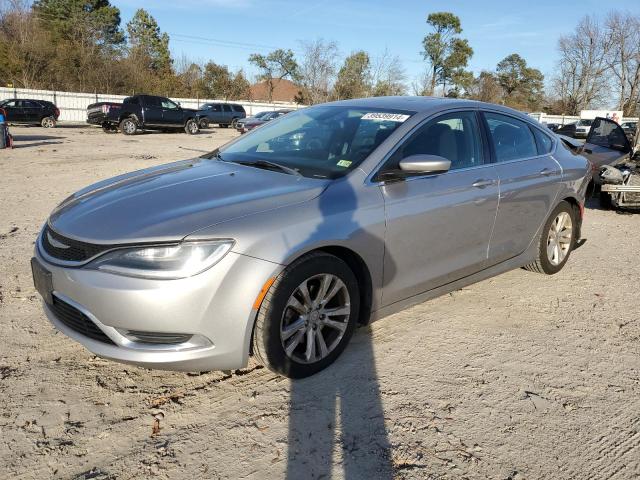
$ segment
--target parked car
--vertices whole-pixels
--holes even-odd
[[[581,119],[579,121],[562,126],[556,130],[557,134],[563,135],[575,138],[586,138],[589,132],[589,130],[593,121],[592,119]]]
[[[636,133],[637,127],[637,122],[633,121],[628,121],[621,124],[621,128],[622,128],[630,143],[634,141]]]
[[[276,111],[271,111],[263,112],[258,116],[254,116],[245,120],[241,120],[236,123],[236,129],[241,133],[245,133],[272,120],[276,119],[292,111],[293,110],[278,110]]]
[[[244,107],[238,104],[220,103],[205,103],[198,111],[198,115],[200,118],[200,128],[206,128],[211,124],[217,124],[221,127],[226,128],[230,126],[234,128],[238,120],[246,118],[246,113]]]
[[[554,132],[556,132],[562,125],[563,124],[555,123],[546,123],[546,122],[542,124],[544,125],[550,130]]]
[[[103,102],[94,103],[87,107],[87,123],[99,125],[107,132],[115,132],[119,129],[126,135],[133,135],[142,130],[183,130],[189,134],[197,134],[199,130],[199,117],[196,110],[183,108],[179,104],[165,97],[140,94],[125,98],[123,103]]]
[[[44,310],[55,327],[99,356],[151,368],[193,371],[241,368],[251,354],[275,372],[291,377],[306,377],[328,366],[343,352],[357,324],[365,324],[426,300],[519,267],[550,275],[562,270],[580,237],[586,189],[591,175],[586,149],[581,155],[531,118],[507,107],[465,100],[417,97],[384,97],[343,101],[297,110],[235,139],[205,156],[126,174],[89,186],[66,199],[52,212],[37,239],[32,266],[36,288],[44,300]]]
[[[26,99],[9,99],[0,102],[0,107],[6,111],[6,119],[7,123],[18,124],[29,124],[40,125],[45,128],[54,128],[60,115],[60,110],[51,102],[42,100]]]

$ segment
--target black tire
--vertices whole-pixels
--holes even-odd
[[[607,192],[600,191],[599,196],[599,205],[601,209],[606,210],[610,210],[613,208],[613,204],[611,194]]]
[[[189,119],[186,123],[184,127],[185,132],[190,135],[195,135],[199,133],[200,129],[200,127],[198,123],[195,119]]]
[[[104,123],[103,125],[102,123],[102,128],[103,132],[111,134],[112,133],[117,133],[117,128],[113,125],[108,123]]]
[[[568,260],[571,252],[575,246],[576,238],[576,233],[579,229],[575,216],[575,209],[566,201],[562,201],[555,208],[547,220],[541,231],[538,242],[539,243],[537,257],[535,261],[523,267],[525,269],[529,271],[551,275],[559,272],[564,266]],[[550,231],[556,219],[562,213],[567,213],[571,221],[571,237],[569,243],[568,250],[562,260],[555,265],[550,258],[547,249]]]
[[[209,127],[209,123],[207,118],[201,118],[199,122],[200,129],[206,129]]]
[[[231,128],[236,129],[238,120],[238,118],[233,118],[231,124],[230,123]]]
[[[53,116],[50,116],[42,118],[40,123],[42,127],[47,128],[54,128],[56,125],[56,120]]]
[[[138,130],[138,126],[136,120],[130,117],[127,117],[122,120],[119,125],[121,131],[126,135],[135,135]]]
[[[272,371],[290,378],[302,378],[310,376],[324,369],[336,360],[347,345],[356,327],[360,305],[359,288],[357,278],[346,263],[333,255],[321,252],[314,252],[300,258],[287,267],[278,277],[267,292],[258,312],[252,340],[253,353],[258,361]],[[324,358],[312,363],[300,363],[286,354],[281,336],[281,324],[284,318],[287,303],[300,284],[306,280],[320,274],[330,274],[340,279],[348,291],[350,303],[350,311],[344,332],[339,342]]]

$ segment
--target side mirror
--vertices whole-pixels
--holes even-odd
[[[443,157],[435,155],[430,155],[419,154],[406,157],[399,161],[399,169],[408,173],[418,173],[431,174],[448,172],[451,166],[451,161]]]

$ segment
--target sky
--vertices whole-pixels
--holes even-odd
[[[609,9],[640,13],[640,0],[617,0],[611,3],[600,0],[541,0],[516,2],[512,0],[406,0],[402,1],[364,0],[308,0],[304,1],[264,0],[111,0],[112,4],[120,7],[123,25],[131,18],[137,8],[145,8],[155,17],[162,31],[170,34],[170,47],[175,59],[184,55],[196,61],[212,60],[233,69],[244,68],[250,75],[257,72],[246,61],[251,52],[266,53],[276,48],[288,48],[299,52],[301,41],[319,38],[336,41],[343,57],[356,50],[365,49],[373,58],[387,50],[401,59],[409,82],[426,70],[426,64],[421,55],[422,39],[430,31],[425,19],[430,12],[448,11],[460,16],[463,30],[462,36],[468,39],[474,51],[469,67],[475,73],[493,69],[500,60],[512,53],[518,53],[533,67],[541,70],[548,79],[552,74],[557,60],[556,45],[559,37],[572,31],[580,18],[588,13],[604,16]]]

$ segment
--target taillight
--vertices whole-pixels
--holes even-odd
[[[584,217],[585,205],[583,203],[579,203],[579,207],[580,219],[584,219]]]
[[[54,110],[55,116],[57,119],[60,115],[60,111],[56,106]]]

